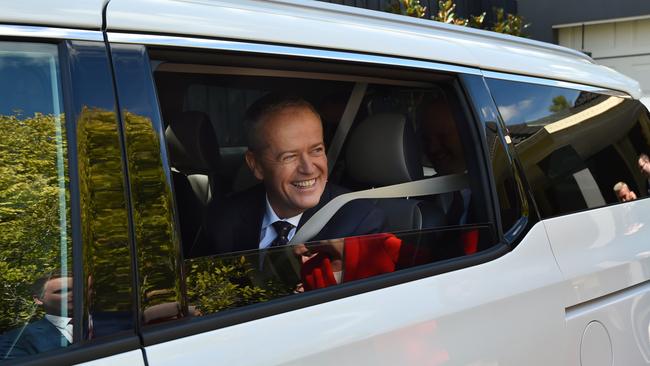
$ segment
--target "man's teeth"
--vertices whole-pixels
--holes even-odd
[[[314,185],[316,181],[316,179],[311,179],[309,180],[302,181],[296,182],[294,182],[293,185],[300,188],[306,188],[310,187]]]

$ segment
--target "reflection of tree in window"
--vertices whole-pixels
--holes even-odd
[[[92,303],[88,305],[91,312],[131,312],[130,275],[131,262],[127,235],[128,231],[128,223],[123,178],[121,174],[122,166],[116,114],[112,111],[95,108],[83,108],[77,122],[78,127],[77,144],[80,187],[80,202],[82,217],[82,235],[84,242],[85,272],[93,277],[95,291],[99,296],[92,296]]]
[[[30,320],[40,318],[43,311],[34,306],[30,290],[30,286],[39,275],[52,270],[60,264],[61,219],[59,209],[59,189],[57,159],[57,142],[65,144],[65,137],[58,141],[55,137],[56,125],[63,124],[63,116],[37,113],[30,117],[7,115],[0,116],[0,280],[3,285],[0,300],[0,332],[24,324]],[[67,248],[71,249],[69,236]]]
[[[551,100],[553,104],[549,107],[549,111],[556,113],[563,110],[571,108],[569,103],[564,95],[558,95]]]

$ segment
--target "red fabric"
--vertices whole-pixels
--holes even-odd
[[[304,289],[308,290],[326,287],[337,284],[331,268],[330,259],[322,253],[318,253],[303,264],[301,268],[301,275]]]
[[[345,238],[344,245],[343,282],[366,278],[385,273],[394,272],[399,256],[402,240],[391,234],[377,234],[373,235]],[[318,253],[303,264],[301,274],[305,290],[309,290],[326,287],[336,284],[331,268],[330,259],[322,253]]]
[[[479,234],[479,229],[474,229],[470,230],[461,232],[461,242],[463,246],[464,253],[467,255],[476,253],[478,248]]]
[[[399,256],[399,252],[402,241],[392,234],[376,234],[374,235],[347,238],[345,239],[344,266],[344,281],[349,281],[371,277],[379,274],[393,272]]]

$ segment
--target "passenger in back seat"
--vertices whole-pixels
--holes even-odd
[[[457,127],[450,107],[444,95],[438,95],[423,101],[419,121],[424,152],[438,175],[459,174],[464,174],[467,170],[463,147]],[[470,205],[471,201],[471,190],[467,188],[459,191],[443,194],[448,225],[464,225],[472,222]],[[477,232],[469,232],[462,240],[464,254],[471,254],[477,251],[478,237]]]
[[[246,119],[248,131],[249,149],[246,153],[246,163],[262,183],[231,197],[224,204],[210,208],[207,226],[213,241],[213,253],[225,253],[245,250],[260,249],[287,244],[295,234],[297,229],[323,206],[335,197],[348,191],[344,188],[327,183],[328,165],[323,138],[323,129],[319,115],[311,104],[299,97],[276,94],[269,94],[256,102],[249,108]],[[383,232],[386,220],[385,214],[371,203],[363,200],[355,200],[344,206],[312,240],[338,238]]]

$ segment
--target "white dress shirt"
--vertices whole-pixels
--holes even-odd
[[[278,235],[272,225],[275,221],[284,221],[288,222],[294,226],[290,231],[287,237],[290,241],[295,234],[298,225],[302,216],[302,213],[292,217],[284,219],[279,218],[269,203],[268,196],[266,196],[266,208],[261,227],[259,249],[263,249],[268,248]]]
[[[45,318],[56,327],[63,336],[67,339],[69,343],[72,343],[73,337],[73,325],[71,321],[73,319],[68,317],[63,317],[49,314],[45,314]]]

